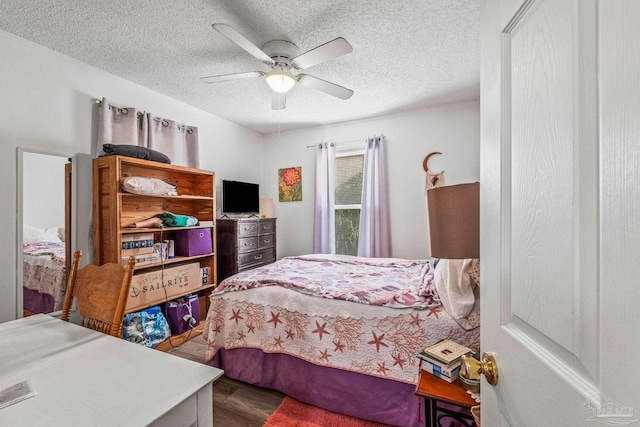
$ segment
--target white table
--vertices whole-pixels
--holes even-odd
[[[59,426],[107,426],[111,427],[170,426],[213,426],[212,383],[223,374],[222,370],[150,349],[45,315],[37,315],[0,324],[0,390],[30,378],[37,395],[0,410],[0,426],[16,427]]]

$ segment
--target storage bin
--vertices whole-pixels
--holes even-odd
[[[209,254],[213,252],[212,247],[211,232],[211,228],[201,228],[197,229],[181,230],[175,232],[175,256],[193,256]]]
[[[167,302],[165,308],[166,315],[172,334],[181,334],[199,325],[200,313],[199,302],[198,295],[192,295]]]

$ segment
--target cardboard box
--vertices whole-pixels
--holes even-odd
[[[177,231],[175,234],[175,254],[178,256],[191,256],[204,255],[212,253],[211,228],[199,228],[197,229],[193,229]]]
[[[173,299],[176,295],[183,294],[188,291],[199,289],[202,285],[200,266],[198,262],[170,267],[164,267],[164,273],[159,269],[149,272],[135,274],[132,279],[131,287],[126,307],[126,310],[131,310],[161,303]]]

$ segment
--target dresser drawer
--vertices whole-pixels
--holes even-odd
[[[238,222],[238,237],[254,236],[258,234],[258,221],[249,221],[245,222]]]
[[[258,240],[258,248],[262,249],[263,248],[269,247],[273,247],[275,243],[275,234],[270,234],[268,235],[262,235],[257,238]]]
[[[273,248],[269,248],[249,253],[239,255],[239,261],[238,265],[239,269],[243,269],[245,267],[256,264],[268,263],[274,261],[275,261],[275,252]]]
[[[241,253],[252,251],[258,249],[258,237],[247,237],[243,238],[239,238],[238,241],[238,252]]]
[[[275,231],[275,220],[263,220],[259,222],[259,228],[258,233],[261,234],[267,234],[274,233]]]
[[[277,228],[277,218],[221,218],[216,220],[217,271],[216,278],[218,283],[234,274],[273,263],[276,259]]]

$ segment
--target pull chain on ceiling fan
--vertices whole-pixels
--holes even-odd
[[[269,41],[260,49],[229,25],[225,24],[212,24],[213,28],[256,58],[270,67],[270,72],[256,71],[204,77],[199,79],[205,83],[214,83],[248,78],[263,77],[273,91],[272,109],[277,110],[284,109],[286,105],[286,93],[294,87],[296,83],[324,92],[344,100],[348,99],[353,95],[353,91],[347,88],[307,74],[302,73],[295,75],[291,73],[292,69],[301,70],[344,55],[352,52],[352,47],[347,40],[341,37],[337,38],[299,55],[297,46],[289,41],[279,40]]]

